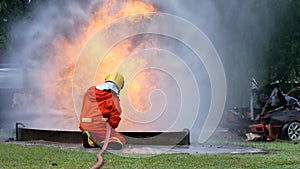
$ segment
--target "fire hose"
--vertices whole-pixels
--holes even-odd
[[[102,155],[105,151],[108,145],[109,139],[110,139],[111,127],[108,122],[106,122],[106,126],[107,130],[106,133],[106,137],[104,141],[104,145],[103,146],[97,155],[98,162],[97,160],[97,163],[90,169],[99,169],[103,164],[103,160]]]

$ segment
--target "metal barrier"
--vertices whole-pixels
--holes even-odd
[[[175,132],[120,132],[126,140],[126,144],[147,145],[190,145],[190,134],[189,130],[185,129],[186,130]],[[54,130],[47,130],[41,129],[27,128],[24,124],[20,123],[16,123],[16,140],[19,141],[43,140],[48,141],[67,143],[81,143],[81,131],[76,131]]]

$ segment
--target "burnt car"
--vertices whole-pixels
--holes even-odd
[[[279,82],[276,82],[262,87],[258,87],[257,82],[252,88],[252,92],[250,102],[250,107],[235,108],[228,110],[227,115],[227,120],[229,123],[229,129],[239,134],[253,133],[260,136],[264,140],[273,140],[277,139],[292,140],[300,140],[300,105],[299,101],[300,95],[300,87],[294,88],[285,94],[281,91],[279,86]]]

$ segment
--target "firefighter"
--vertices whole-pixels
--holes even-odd
[[[121,112],[119,96],[120,91],[124,85],[124,77],[120,73],[116,72],[107,75],[105,79],[105,83],[90,87],[86,92],[83,99],[83,103],[80,118],[80,125],[79,127],[82,132],[83,147],[87,148],[102,147],[104,143],[104,141],[106,134],[106,123],[109,123],[112,128],[111,135],[108,145],[108,149],[122,149],[123,145],[125,141],[124,137],[122,136],[115,130],[118,126],[121,119],[120,116]]]

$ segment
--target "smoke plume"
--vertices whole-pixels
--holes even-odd
[[[73,69],[76,57],[72,59],[58,60],[55,56],[61,50],[56,39],[72,42],[81,34],[85,26],[94,15],[95,10],[102,6],[103,1],[54,0],[36,3],[36,7],[30,14],[30,18],[16,23],[11,33],[14,43],[14,52],[9,54],[14,62],[21,64],[25,67],[27,83],[24,93],[19,94],[15,102],[15,111],[7,115],[12,122],[20,121],[34,127],[52,128],[52,127],[73,129],[78,127],[77,115],[66,113],[66,105],[72,104],[72,99],[57,103],[57,98],[66,96],[71,89],[62,87],[72,80],[72,74],[67,74],[68,70]],[[267,48],[273,24],[274,16],[264,9],[259,7],[258,1],[222,0],[211,0],[167,1],[150,0],[146,3],[151,3],[156,7],[158,12],[168,13],[185,19],[206,34],[216,49],[224,66],[227,84],[227,97],[225,109],[235,106],[248,106],[250,82],[252,76],[262,79],[267,77],[256,70],[257,66],[263,67],[265,62],[262,56]],[[206,117],[210,105],[211,91],[208,74],[205,70],[205,66],[189,48],[178,40],[163,36],[155,36],[159,41],[159,47],[172,52],[183,60],[192,72],[199,87],[193,91],[200,93],[199,111],[194,125],[192,129],[192,141],[196,140]],[[171,86],[177,81],[163,73],[161,81],[166,80],[166,86],[159,86],[170,90],[178,90],[177,86]],[[54,94],[49,94],[52,86],[60,86],[61,90]],[[178,105],[178,100],[171,98],[170,103]],[[195,37],[187,31],[184,36]],[[171,105],[166,107],[173,110]],[[185,26],[181,24],[183,31]],[[114,8],[115,12],[120,9]],[[154,75],[158,72],[154,70]]]

